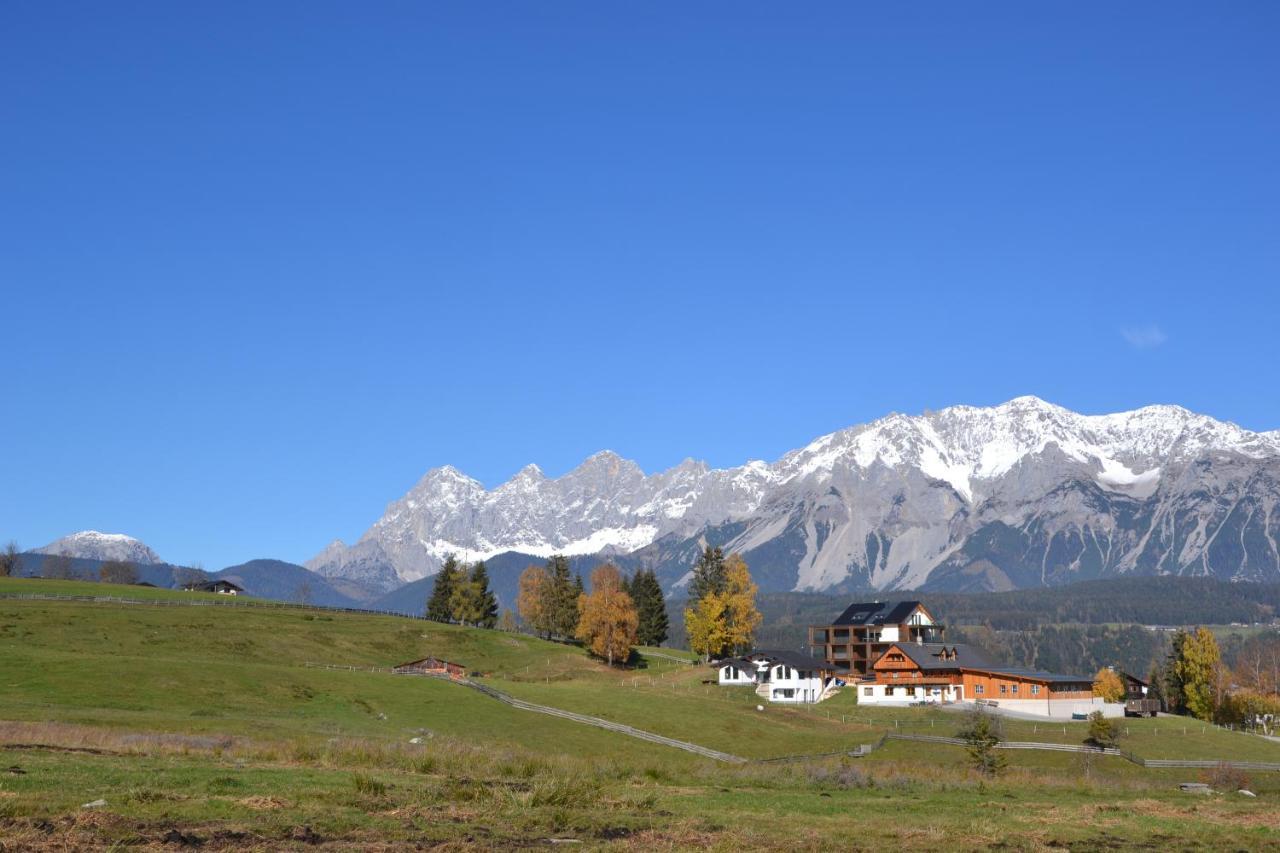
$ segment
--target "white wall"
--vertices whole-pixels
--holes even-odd
[[[1075,713],[1087,714],[1100,710],[1106,718],[1118,718],[1124,716],[1124,703],[1107,703],[1098,696],[1091,699],[1019,699],[1015,700],[999,699],[996,709],[1012,711],[1021,714],[1032,714],[1052,719],[1070,720]]]

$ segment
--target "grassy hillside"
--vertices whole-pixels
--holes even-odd
[[[242,599],[234,607],[0,599],[0,765],[18,770],[0,776],[0,836],[31,844],[141,843],[194,837],[208,848],[274,847],[320,840],[355,849],[378,843],[447,841],[462,847],[545,843],[551,837],[574,837],[591,845],[666,846],[830,847],[838,839],[909,845],[941,840],[973,848],[1025,837],[1027,847],[1167,835],[1192,844],[1262,847],[1279,842],[1280,778],[1255,778],[1259,798],[1185,799],[1173,785],[1196,771],[1148,771],[1114,758],[1086,768],[1073,755],[1016,752],[1008,777],[985,783],[966,768],[963,749],[893,742],[867,759],[732,766],[559,718],[514,709],[466,688],[435,680],[371,671],[321,669],[307,663],[382,668],[430,653],[463,663],[488,684],[531,701],[608,718],[750,758],[831,751],[873,741],[889,730],[953,735],[959,720],[943,711],[859,709],[849,691],[813,709],[766,707],[749,691],[705,685],[711,670],[653,655],[631,670],[610,670],[575,647],[525,637],[383,616],[319,612]],[[1213,757],[1280,761],[1280,744],[1162,719],[1131,722],[1126,746],[1150,757]],[[33,592],[93,595],[102,586],[69,582],[0,579],[0,597]],[[1007,737],[1078,743],[1083,726],[1007,723]],[[158,601],[219,601],[215,596],[116,586],[110,591]],[[79,807],[100,797],[108,801],[102,810]],[[1049,817],[1032,811],[1052,801]]]

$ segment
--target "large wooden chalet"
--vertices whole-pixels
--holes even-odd
[[[824,657],[830,664],[845,670],[852,675],[870,674],[872,665],[891,645],[902,641],[934,643],[942,641],[946,630],[919,601],[853,603],[830,625],[809,627],[809,646],[821,649]]]
[[[820,649],[830,667],[846,674],[852,688],[857,690],[859,703],[974,702],[1000,706],[1035,715],[1063,717],[1098,709],[1114,717],[1123,713],[1124,705],[1108,706],[1093,697],[1091,678],[1001,665],[990,660],[981,651],[963,644],[945,642],[945,629],[919,601],[852,603],[832,624],[809,627],[810,646]]]

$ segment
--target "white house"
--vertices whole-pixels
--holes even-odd
[[[742,685],[755,685],[759,694],[772,702],[787,703],[816,703],[827,697],[837,685],[834,671],[826,662],[797,653],[781,651],[755,651],[745,656],[718,662],[718,683],[725,686]]]
[[[755,662],[739,658],[718,662],[718,684],[726,686],[733,686],[752,685],[756,684],[758,668]]]

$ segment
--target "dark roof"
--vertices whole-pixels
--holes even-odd
[[[756,667],[755,662],[742,658],[731,658],[718,661],[715,668],[719,669],[731,665],[741,669],[745,669],[750,668],[754,675]]]
[[[966,644],[945,643],[939,644],[928,643],[924,644],[903,641],[890,647],[899,649],[923,671],[955,670],[960,668],[989,669],[996,665],[979,650]],[[939,656],[944,649],[955,651],[956,655],[954,660],[944,660]]]
[[[913,611],[922,605],[917,599],[897,602],[862,602],[849,605],[833,624],[838,625],[893,625],[905,623]]]
[[[1016,667],[972,667],[982,669],[998,675],[1018,677],[1049,683],[1081,683],[1092,684],[1092,678],[1085,676],[1079,676],[1054,673],[1030,668]]]
[[[1000,665],[990,660],[980,649],[964,644],[922,644],[911,642],[899,642],[890,647],[900,650],[924,672],[964,669],[976,670],[1001,675],[1024,678],[1049,683],[1091,683],[1092,679],[1088,677],[1060,674],[1032,668]],[[939,655],[943,649],[954,650],[956,655],[954,660],[943,660]]]
[[[184,590],[195,591],[214,591],[219,587],[230,587],[243,593],[244,588],[230,581],[223,579],[213,579],[215,580],[204,581],[188,584],[183,587]]]
[[[820,669],[829,670],[833,668],[823,659],[808,656],[802,653],[782,650],[753,650],[748,656],[761,656],[771,663],[780,663],[796,669]]]

